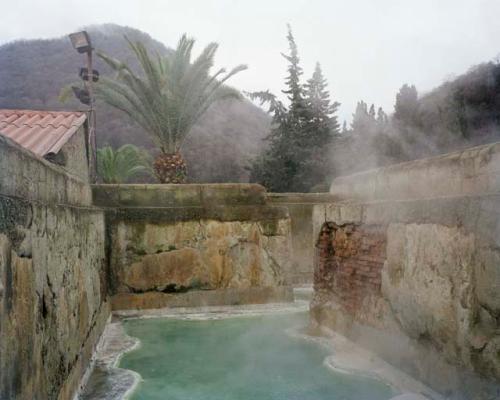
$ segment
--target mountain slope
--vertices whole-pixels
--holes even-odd
[[[245,181],[249,178],[245,167],[249,159],[255,156],[262,146],[262,140],[269,132],[270,120],[268,115],[248,101],[233,100],[212,106],[194,129],[183,147],[183,151],[188,162],[190,181],[205,182]],[[54,39],[41,40],[17,41],[0,46],[0,108],[53,109],[81,109],[85,108],[73,99],[63,105],[58,100],[59,91],[62,87],[78,79],[78,71],[85,58],[74,51],[67,37]],[[123,37],[125,35],[133,40],[141,40],[152,51],[164,54],[171,50],[142,31],[131,28],[107,24],[87,28],[95,48],[126,62],[137,70],[138,66]],[[129,143],[151,148],[151,142],[142,129],[134,124],[126,115],[98,101],[97,108],[97,131],[98,147],[108,143],[115,147]],[[97,58],[96,67],[101,74],[110,74],[109,68]]]
[[[436,143],[444,148],[463,145],[470,146],[500,140],[500,62],[488,62],[471,67],[467,72],[441,85],[419,99],[420,109],[420,122],[422,130],[437,138]]]

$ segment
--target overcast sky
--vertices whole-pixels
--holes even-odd
[[[174,46],[182,33],[186,32],[196,38],[200,47],[213,40],[220,43],[217,61],[219,65],[229,67],[242,63],[248,64],[250,68],[233,79],[232,85],[247,91],[269,89],[277,94],[282,88],[286,65],[279,52],[287,51],[286,24],[291,23],[295,35],[306,78],[311,74],[316,61],[321,62],[333,98],[342,103],[339,113],[340,120],[349,119],[359,99],[380,105],[388,112],[392,112],[395,94],[403,83],[414,83],[422,93],[436,86],[446,79],[465,71],[472,65],[493,59],[500,54],[500,0],[308,0],[30,0],[0,0],[0,44],[18,39],[59,37],[86,25],[111,22],[140,29],[169,46]]]

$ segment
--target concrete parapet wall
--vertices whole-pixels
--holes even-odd
[[[500,143],[494,143],[440,156],[408,162],[362,172],[353,175],[336,178],[331,184],[330,193],[338,198],[365,201],[394,200],[410,200],[430,198],[460,196],[474,196],[478,194],[492,194],[500,192]]]
[[[39,157],[18,145],[0,134],[0,193],[10,196],[32,201],[41,202],[54,205],[59,204],[81,206],[92,206],[92,195],[89,185],[77,177],[69,174],[63,169]]]
[[[311,308],[313,323],[338,330],[452,399],[493,399],[500,395],[500,227],[500,144],[493,144],[437,157],[401,164],[335,179],[330,193],[343,199],[332,203],[315,205],[313,211],[313,235],[316,239],[315,293]],[[378,233],[376,247],[371,232]]]
[[[185,184],[181,185],[169,184],[141,184],[109,185],[93,185],[93,192],[94,204],[99,206],[112,207],[198,207],[261,205],[266,203],[265,188],[256,184]]]
[[[335,196],[328,193],[266,193],[266,197],[268,202],[272,204],[312,204],[331,203],[340,199]]]

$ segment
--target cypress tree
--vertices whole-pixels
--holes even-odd
[[[365,102],[361,100],[357,104],[355,111],[352,118],[351,127],[353,134],[358,135],[362,135],[367,129],[369,118],[367,106]]]
[[[419,111],[418,94],[416,87],[413,85],[404,84],[400,89],[396,96],[395,110],[394,114],[394,118],[400,125],[415,126],[418,124]]]
[[[375,106],[372,102],[372,105],[370,106],[369,113],[368,112],[370,119],[374,121],[376,118],[375,110]]]
[[[327,82],[323,75],[320,64],[316,63],[315,71],[312,76],[305,85],[306,105],[310,113],[309,124],[311,135],[316,136],[311,141],[316,145],[325,145],[329,143],[333,137],[339,135],[339,124],[335,114],[341,103],[336,102],[330,103],[330,95],[327,89]]]
[[[301,83],[302,70],[295,40],[289,25],[287,37],[289,45],[289,54],[281,54],[288,61],[287,74],[285,81],[286,89],[282,91],[287,97],[289,103],[288,108],[275,96],[268,91],[248,93],[250,98],[269,105],[269,111],[272,115],[272,127],[271,132],[267,139],[268,147],[260,157],[252,163],[250,181],[259,182],[272,191],[281,192],[291,191],[300,192],[308,191],[312,186],[325,180],[325,175],[328,170],[328,147],[333,137],[339,134],[339,126],[335,113],[339,105],[337,102],[331,103],[327,89],[327,84],[318,63],[312,77],[305,85]]]
[[[418,93],[416,87],[413,85],[404,84],[400,89],[396,96],[395,109],[393,117],[395,126],[399,133],[401,138],[406,141],[407,144],[413,145],[417,139],[415,133],[419,126],[419,111]]]
[[[377,116],[376,120],[378,125],[380,126],[387,125],[388,123],[388,119],[387,115],[382,108],[383,107],[379,107],[377,112]]]
[[[289,63],[288,68],[287,66],[288,75],[285,80],[285,83],[288,89],[281,91],[288,96],[287,97],[290,103],[289,110],[290,117],[295,123],[299,123],[304,117],[304,113],[306,108],[304,98],[304,88],[300,81],[303,71],[299,64],[300,60],[297,47],[290,25],[287,25],[288,31],[287,37],[290,53],[288,54],[280,53]]]

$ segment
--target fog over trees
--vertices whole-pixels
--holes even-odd
[[[248,180],[249,172],[246,168],[249,164],[249,160],[258,154],[263,144],[262,140],[268,133],[270,125],[270,117],[262,110],[247,100],[230,100],[217,103],[211,107],[194,128],[183,145],[182,151],[188,165],[188,177],[190,182],[243,182]],[[68,37],[49,40],[40,40],[18,41],[0,46],[0,108],[68,110],[85,109],[76,99],[62,103],[58,99],[61,88],[77,80],[79,68],[84,65],[84,57],[74,52]],[[124,34],[131,40],[143,42],[150,51],[166,54],[171,50],[145,33],[132,28],[108,24],[95,26],[87,28],[95,48],[127,63],[135,72],[140,70],[136,59],[125,40]],[[97,102],[97,133],[98,147],[109,145],[116,149],[129,143],[155,151],[148,135],[124,114],[101,102]],[[111,75],[111,69],[96,56],[96,67],[102,75]],[[207,38],[200,43],[209,43],[211,38]]]
[[[359,100],[351,121],[338,121],[336,111],[341,98],[335,97],[335,87],[328,88],[319,64],[311,77],[304,77],[300,66],[298,49],[291,46],[286,58],[289,64],[288,71],[283,71],[286,78],[284,95],[275,96],[268,92],[254,93],[253,99],[265,100],[270,107],[267,113],[247,100],[232,100],[215,104],[193,129],[181,150],[189,166],[188,175],[190,182],[245,182],[250,179],[262,183],[275,191],[297,191],[324,190],[333,177],[392,163],[430,156],[489,142],[500,140],[500,62],[491,61],[472,67],[462,75],[448,81],[431,91],[423,94],[410,82],[403,82],[400,91],[394,94],[394,109],[390,110]],[[82,57],[73,50],[68,39],[64,37],[50,40],[17,41],[0,46],[0,107],[31,109],[84,109],[75,99],[62,105],[57,99],[62,87],[74,81],[83,62]],[[101,25],[87,28],[96,48],[131,65],[134,70],[139,69],[123,37],[125,33],[130,39],[142,41],[149,50],[165,54],[172,50],[145,33],[131,28],[114,25]],[[99,147],[110,145],[115,149],[129,143],[154,151],[150,140],[141,129],[123,114],[102,103],[97,103],[97,130]],[[98,59],[96,69],[105,75],[112,72]],[[199,38],[201,43],[208,43],[213,38]]]
[[[396,95],[394,110],[390,115],[380,108],[375,114],[376,105],[368,106],[363,100],[358,103],[350,128],[342,130],[342,138],[335,143],[331,150],[331,156],[334,161],[334,174],[341,175],[384,165],[426,157],[500,140],[500,62],[492,61],[472,67],[466,73],[441,85],[428,93],[420,94],[415,86],[404,83]]]
[[[340,103],[331,101],[326,82],[318,62],[313,75],[304,85],[297,46],[290,27],[288,27],[288,34],[289,54],[281,54],[288,62],[287,75],[283,92],[287,97],[288,105],[284,104],[278,97],[268,91],[251,93],[249,95],[252,99],[260,100],[261,104],[269,104],[269,111],[273,117],[273,126],[270,134],[267,138],[268,144],[262,154],[254,160],[252,166],[251,181],[263,184],[272,191],[281,192],[306,192],[325,184],[331,171],[331,165],[328,150],[334,139],[339,136],[339,125],[335,114]]]

